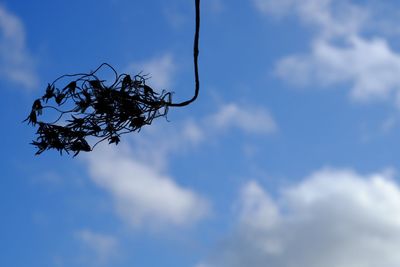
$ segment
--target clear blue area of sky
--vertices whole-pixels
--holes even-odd
[[[21,123],[29,111],[32,101],[43,93],[47,83],[62,74],[91,70],[103,62],[109,62],[119,70],[124,70],[133,62],[141,62],[168,53],[172,55],[178,67],[172,79],[175,100],[183,100],[193,94],[192,46],[193,30],[193,1],[86,0],[50,1],[5,0],[1,3],[9,12],[19,17],[24,26],[27,49],[33,58],[40,81],[40,87],[28,90],[6,79],[0,81],[2,123],[0,137],[2,144],[0,190],[0,265],[37,267],[54,266],[97,266],[84,256],[85,250],[76,238],[76,230],[87,229],[116,236],[121,244],[121,256],[108,266],[194,266],[209,255],[233,226],[234,204],[241,186],[249,179],[255,179],[274,195],[282,184],[292,183],[325,166],[352,168],[362,173],[369,173],[389,167],[399,169],[400,132],[397,124],[388,131],[381,131],[380,126],[390,117],[398,118],[398,108],[390,102],[357,103],[349,97],[350,82],[322,89],[318,84],[298,88],[279,78],[274,71],[277,62],[288,55],[308,53],[315,30],[292,17],[278,18],[261,14],[251,1],[221,1],[221,8],[209,1],[203,1],[200,52],[201,92],[198,100],[192,106],[170,110],[169,121],[159,121],[160,127],[172,128],[187,118],[197,121],[218,110],[218,104],[236,103],[241,107],[261,107],[270,113],[279,128],[275,133],[263,135],[250,135],[238,129],[231,129],[189,151],[173,154],[169,159],[168,171],[175,181],[207,197],[212,204],[212,216],[185,229],[151,230],[142,227],[131,229],[114,212],[111,196],[91,181],[84,162],[79,158],[61,157],[54,151],[34,157],[35,150],[29,143],[34,135],[34,128]],[[392,47],[396,48],[399,37],[390,36]],[[255,150],[250,156],[244,153],[245,146]],[[206,122],[203,130],[208,131]]]

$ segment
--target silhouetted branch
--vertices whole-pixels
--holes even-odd
[[[190,104],[196,100],[198,96],[199,92],[200,85],[199,76],[198,66],[199,44],[200,22],[200,0],[195,0],[195,13],[196,11],[195,20],[196,20],[195,25],[194,47],[193,48],[194,63],[195,85],[195,93],[193,97],[189,100],[179,103],[170,103],[169,106],[178,107],[182,107]]]
[[[55,149],[61,152],[73,152],[75,157],[82,151],[89,152],[99,143],[106,140],[111,144],[120,142],[121,135],[141,130],[142,126],[149,125],[157,118],[166,116],[170,107],[183,107],[195,101],[199,92],[198,57],[199,52],[198,48],[200,24],[200,0],[195,0],[196,14],[196,23],[194,43],[195,94],[191,99],[180,103],[172,103],[172,93],[164,90],[159,94],[146,84],[146,76],[138,74],[133,77],[125,73],[120,74],[110,65],[106,63],[101,64],[97,69],[89,73],[69,74],[61,76],[47,86],[45,93],[41,98],[35,100],[30,113],[25,121],[34,126],[38,126],[36,139],[31,143],[38,148],[37,155],[49,149]],[[98,77],[99,71],[108,68],[114,75],[114,79],[110,84]],[[40,120],[48,109],[56,113],[55,120]]]
[[[162,116],[166,116],[171,98],[171,93],[165,91],[157,93],[147,85],[145,77],[137,75],[132,78],[128,73],[119,75],[108,63],[103,63],[97,70],[86,74],[63,75],[47,86],[45,94],[40,98],[34,101],[31,112],[26,121],[34,126],[38,125],[37,138],[32,144],[38,148],[37,155],[48,149],[55,149],[59,151],[74,152],[76,156],[80,151],[90,151],[99,141],[91,147],[88,142],[88,137],[96,137],[101,141],[106,140],[110,143],[118,144],[122,134],[138,131],[145,125],[151,124],[154,119]],[[111,69],[115,75],[115,79],[110,86],[96,76],[97,72],[105,67]],[[45,122],[38,119],[48,108],[53,110],[58,114],[53,122]],[[51,102],[54,106],[46,104]],[[63,87],[59,86],[63,81]]]

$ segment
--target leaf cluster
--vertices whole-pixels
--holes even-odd
[[[63,75],[47,86],[45,93],[41,98],[35,100],[30,113],[25,121],[37,127],[36,138],[32,143],[37,149],[36,155],[50,149],[54,149],[60,152],[73,152],[75,156],[82,151],[87,152],[92,150],[98,143],[107,140],[109,144],[119,144],[121,135],[141,130],[143,126],[151,124],[155,118],[166,116],[171,102],[171,92],[163,91],[159,94],[146,84],[146,76],[139,74],[132,77],[126,73],[118,75],[114,68],[104,62],[96,70],[86,74],[85,73],[68,75]],[[106,81],[99,78],[97,73],[104,68],[111,69],[115,77],[110,86]],[[51,122],[44,120],[45,111],[50,109],[57,113],[57,118]]]

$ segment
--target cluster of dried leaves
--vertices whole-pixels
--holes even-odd
[[[31,143],[38,148],[37,155],[46,150],[55,149],[61,152],[73,152],[75,157],[81,151],[90,151],[99,143],[106,140],[111,144],[120,142],[121,135],[132,132],[139,131],[143,126],[151,124],[154,118],[166,116],[171,102],[171,93],[164,91],[158,94],[146,84],[146,76],[138,75],[132,77],[127,74],[118,75],[116,71],[109,65],[105,63],[94,71],[86,74],[63,75],[47,86],[45,94],[40,98],[34,101],[31,112],[26,121],[34,126],[38,126],[36,139]],[[110,68],[115,75],[115,79],[111,85],[107,85],[106,81],[100,79],[96,75],[101,68]],[[57,117],[53,122],[46,122],[39,119],[44,118],[44,111],[49,109],[56,111]],[[95,144],[90,146],[90,140]]]

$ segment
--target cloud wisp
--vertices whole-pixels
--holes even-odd
[[[28,89],[34,88],[38,85],[39,79],[35,69],[35,64],[33,59],[28,50],[26,43],[26,35],[24,26],[20,18],[8,11],[4,6],[0,5],[0,78],[16,84]]]
[[[230,104],[221,105],[218,111],[214,114],[210,116],[206,119],[217,131],[226,130],[233,128],[237,128],[247,133],[252,134],[270,134],[276,132],[278,129],[277,125],[270,113],[264,108],[260,107],[249,107],[251,108],[240,106],[235,103],[228,103]]]
[[[208,200],[192,189],[179,185],[169,173],[168,167],[171,156],[177,153],[183,153],[205,141],[220,136],[220,133],[236,128],[248,134],[270,134],[276,131],[277,126],[269,112],[262,108],[243,108],[234,103],[221,105],[216,112],[196,121],[190,120],[180,123],[174,128],[163,127],[156,123],[149,127],[143,129],[139,136],[130,139],[131,143],[120,144],[117,148],[106,145],[101,146],[84,158],[91,178],[95,184],[102,188],[113,197],[117,214],[126,222],[133,227],[142,227],[161,228],[173,226],[181,227],[193,224],[203,219],[209,214],[211,206]],[[173,63],[173,55],[167,54],[159,58],[153,58],[143,63],[143,71],[149,71],[155,77],[151,79],[153,85],[160,88],[170,87],[177,67]]]
[[[214,267],[257,266],[294,267],[333,267],[337,266],[346,267],[356,266],[371,267],[377,266],[388,267],[398,266],[400,262],[397,250],[400,244],[400,187],[391,179],[391,175],[385,172],[368,175],[361,175],[351,170],[323,169],[314,173],[298,184],[284,189],[278,198],[273,198],[256,182],[250,182],[243,187],[239,201],[240,210],[236,232],[224,241],[212,258],[201,266]]]
[[[152,166],[152,161],[143,161],[134,156],[129,152],[129,148],[122,148],[120,144],[119,147],[104,146],[91,154],[87,159],[92,180],[99,186],[111,194],[115,201],[116,212],[130,225],[134,227],[148,226],[154,228],[160,228],[172,226],[184,226],[189,225],[198,221],[206,216],[209,208],[207,200],[191,190],[178,185],[172,178],[159,169],[156,165]]]
[[[276,72],[278,76],[296,86],[311,86],[330,87],[338,85],[350,86],[350,96],[355,100],[365,102],[377,100],[387,100],[396,99],[398,105],[400,94],[400,79],[398,73],[400,73],[400,54],[393,50],[388,41],[377,32],[372,33],[372,37],[365,37],[363,33],[369,27],[372,22],[371,16],[372,10],[366,6],[349,1],[315,0],[298,1],[288,0],[279,1],[265,0],[254,0],[255,5],[262,13],[284,16],[291,15],[296,16],[305,24],[315,29],[315,35],[312,41],[310,52],[301,54],[290,55],[282,59],[277,63]]]
[[[102,265],[100,266],[106,265],[115,258],[117,257],[119,249],[119,242],[115,237],[108,235],[97,233],[87,229],[77,231],[75,235],[77,239],[81,244],[83,250],[88,252],[87,256],[88,255],[92,255],[92,257],[83,259],[84,261],[88,261],[92,262],[97,265]]]
[[[116,212],[130,225],[136,227],[148,226],[159,228],[174,226],[180,227],[190,225],[202,220],[209,214],[211,206],[208,200],[193,190],[179,185],[169,173],[169,161],[175,153],[183,153],[209,140],[214,140],[229,129],[236,128],[248,134],[272,134],[277,128],[276,123],[268,112],[262,108],[242,109],[236,104],[232,103],[220,106],[216,112],[198,121],[190,120],[180,123],[174,128],[164,128],[157,124],[143,130],[140,135],[132,139],[133,143],[129,144],[121,144],[117,147],[106,145],[99,147],[85,158],[90,175],[95,184],[107,191],[114,199]]]
[[[173,78],[172,78],[175,74],[177,70],[177,66],[174,62],[174,56],[170,53],[166,53],[160,56],[151,58],[142,62],[132,63],[127,67],[127,73],[134,73],[138,71],[142,72],[142,75],[146,75],[149,74],[149,82],[154,89],[161,90],[171,88],[173,85]]]

